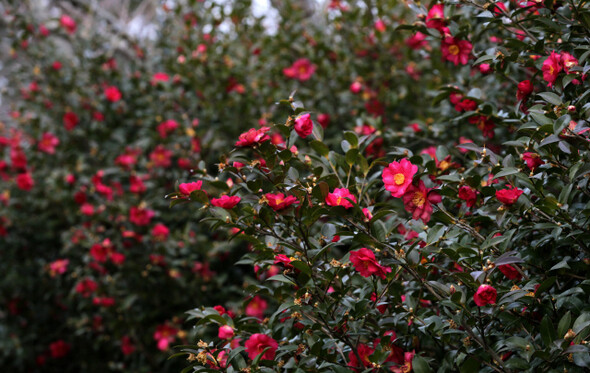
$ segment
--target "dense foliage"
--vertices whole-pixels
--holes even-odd
[[[103,372],[108,371],[256,371],[582,371],[590,367],[587,339],[590,332],[589,233],[588,71],[590,12],[585,2],[457,2],[431,3],[332,0],[312,13],[298,1],[281,1],[271,29],[251,14],[251,2],[177,1],[160,9],[155,40],[114,39],[109,21],[62,13],[39,18],[19,3],[1,15],[7,31],[3,42],[12,44],[9,84],[10,116],[0,125],[0,254],[0,303],[0,366],[11,371]],[[184,359],[166,360],[176,349]]]

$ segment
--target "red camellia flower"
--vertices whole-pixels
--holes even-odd
[[[58,138],[54,135],[50,133],[44,133],[41,138],[37,144],[37,146],[39,150],[48,154],[53,154],[55,153],[55,149],[59,144],[60,142]]]
[[[444,4],[435,4],[429,11],[426,17],[426,27],[435,29],[440,30],[445,26],[444,13]]]
[[[548,86],[551,87],[557,78],[558,75],[561,71],[563,67],[561,63],[561,59],[560,55],[552,51],[549,57],[543,62],[542,67],[543,76],[544,80],[548,82]]]
[[[533,171],[535,170],[535,168],[545,163],[540,157],[538,154],[530,152],[524,152],[522,156],[523,162],[524,160],[527,165],[527,167]]]
[[[274,264],[282,264],[286,267],[284,268],[292,268],[294,267],[290,264],[291,262],[291,260],[287,255],[283,254],[280,254],[276,255],[274,260]]]
[[[310,113],[306,113],[297,117],[295,120],[295,125],[294,127],[296,132],[301,138],[305,138],[311,134],[313,129],[313,123],[310,117]]]
[[[489,304],[493,304],[496,302],[497,292],[495,288],[489,285],[480,285],[473,298],[477,306],[481,307]]]
[[[358,373],[360,366],[367,368],[373,366],[372,362],[368,358],[373,354],[375,350],[367,345],[361,343],[357,345],[356,351],[361,360],[359,363],[356,353],[351,350],[348,355],[349,360],[348,365],[353,368]]]
[[[406,211],[410,212],[415,220],[421,219],[424,223],[428,223],[432,214],[433,210],[432,204],[439,203],[442,201],[441,197],[438,192],[424,186],[423,180],[419,180],[418,186],[410,185],[406,192],[402,197]]]
[[[527,98],[533,91],[534,87],[530,80],[524,80],[520,82],[519,81],[517,88],[517,93],[516,95],[518,100],[523,100]]]
[[[237,205],[241,200],[242,199],[238,196],[232,196],[224,195],[219,198],[215,198],[211,199],[211,203],[213,206],[220,207],[226,209],[231,209]]]
[[[62,358],[66,356],[67,356],[71,349],[71,345],[63,340],[59,340],[50,344],[49,347],[50,354],[52,358]]]
[[[578,61],[575,57],[570,54],[566,52],[562,52],[560,59],[560,62],[563,67],[564,71],[568,74],[570,73],[570,69],[578,65]]]
[[[418,31],[418,32],[407,39],[405,41],[406,45],[410,48],[416,50],[420,49],[427,45],[428,44],[426,40],[426,35]]]
[[[248,316],[255,317],[259,319],[262,319],[266,310],[268,306],[267,301],[260,297],[261,296],[255,295],[245,308],[245,314]]]
[[[508,188],[500,190],[497,190],[495,194],[497,199],[505,205],[509,206],[515,203],[520,196],[523,192],[523,191],[517,188],[512,187],[508,187]]]
[[[287,78],[296,79],[301,81],[305,81],[309,80],[314,73],[316,69],[316,65],[312,64],[307,58],[302,58],[295,61],[290,67],[283,69],[283,73]]]
[[[193,191],[197,190],[201,190],[202,185],[202,181],[200,180],[196,182],[185,183],[181,183],[179,186],[179,190],[183,195],[188,197]]]
[[[348,189],[344,188],[336,188],[333,193],[328,193],[325,201],[327,205],[332,206],[342,206],[347,209],[353,207],[353,204],[347,199],[349,199],[355,203],[357,202],[356,198],[352,195]]]
[[[154,211],[144,208],[132,206],[130,209],[129,219],[131,223],[140,226],[148,225],[150,223],[151,219],[155,214]]]
[[[261,358],[263,360],[273,360],[275,356],[278,345],[277,341],[271,337],[264,334],[258,333],[254,333],[245,343],[245,348],[249,358],[253,360],[267,348],[268,349]]]
[[[320,125],[325,129],[329,124],[331,119],[330,115],[325,113],[320,113],[322,114],[318,114],[317,119]]]
[[[484,137],[490,138],[494,138],[494,131],[495,125],[492,119],[486,116],[480,115],[476,115],[467,119],[470,124],[476,124],[477,128],[481,130]]]
[[[219,327],[218,332],[218,337],[221,339],[229,339],[233,338],[234,334],[234,331],[232,327],[228,325],[223,325]]]
[[[505,275],[508,279],[513,280],[519,280],[523,277],[522,276],[518,270],[513,266],[510,264],[504,264],[506,265],[501,265],[497,267],[499,271]]]
[[[172,151],[167,149],[163,145],[159,144],[161,145],[157,145],[153,152],[149,156],[151,161],[156,167],[160,167],[165,168],[170,167],[171,161]]]
[[[383,170],[382,177],[386,190],[390,191],[392,196],[398,198],[402,197],[412,182],[414,175],[418,172],[418,167],[406,159],[402,159],[400,162],[395,161],[389,164],[388,167]]]
[[[374,253],[370,250],[366,248],[362,248],[355,251],[350,251],[350,261],[353,263],[355,270],[359,272],[361,276],[368,277],[374,274],[380,278],[385,279],[387,273],[391,272],[391,268],[382,266],[376,261]]]
[[[463,40],[458,40],[453,37],[445,37],[442,41],[441,45],[441,49],[443,60],[451,61],[455,65],[461,64],[464,65],[468,63],[472,49],[472,45],[469,41]]]
[[[168,135],[173,132],[179,127],[179,123],[174,120],[170,119],[167,120],[158,125],[157,130],[158,131],[161,138],[167,138]]]
[[[91,279],[87,278],[82,280],[76,285],[75,290],[76,292],[80,294],[84,297],[86,298],[88,297],[95,292],[98,288],[98,284],[94,281]]]
[[[239,140],[235,144],[235,146],[240,147],[252,146],[257,145],[265,141],[271,140],[267,133],[271,129],[268,127],[263,127],[259,129],[252,128],[239,136]]]
[[[97,297],[93,298],[93,304],[97,306],[106,307],[106,308],[111,307],[115,305],[115,299],[111,297]]]
[[[152,238],[153,236],[156,241],[165,241],[168,237],[170,232],[168,228],[163,224],[162,223],[158,223],[152,228],[151,232]]]
[[[26,173],[21,173],[16,176],[16,180],[17,186],[20,190],[28,191],[32,189],[34,185],[34,181],[30,172],[24,172]]]
[[[278,211],[282,210],[294,204],[298,204],[299,202],[296,197],[292,196],[286,196],[282,193],[273,194],[268,192],[264,197],[265,197],[269,205],[273,210]]]
[[[167,350],[170,343],[173,342],[178,331],[177,329],[167,324],[163,324],[157,326],[155,331],[153,337],[157,342],[157,346],[159,350],[163,351]]]
[[[60,19],[60,24],[68,33],[72,34],[76,31],[77,25],[74,19],[67,15],[62,15]]]
[[[154,73],[152,77],[151,84],[154,85],[161,82],[168,82],[170,78],[169,79],[169,75],[163,72],[156,72],[158,73]]]
[[[458,193],[458,197],[466,202],[466,207],[470,207],[474,206],[475,203],[477,198],[477,194],[476,190],[470,187],[465,185],[460,187]]]
[[[65,129],[69,131],[73,130],[78,124],[79,123],[79,119],[77,115],[75,113],[71,112],[66,112],[63,117],[63,121]]]
[[[122,97],[122,95],[118,88],[115,86],[107,86],[104,91],[104,95],[107,100],[111,102],[115,102],[119,101]]]
[[[124,355],[129,355],[133,353],[136,349],[129,336],[126,335],[121,338],[121,350]]]

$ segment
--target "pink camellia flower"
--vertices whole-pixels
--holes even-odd
[[[479,71],[483,74],[488,74],[492,72],[492,68],[490,64],[484,63],[483,63],[479,65]]]
[[[284,268],[292,268],[294,267],[290,264],[291,262],[291,260],[287,255],[283,254],[279,254],[275,256],[274,264],[282,264],[286,267]]]
[[[433,210],[432,204],[439,203],[442,201],[440,194],[430,188],[426,188],[422,180],[419,180],[418,186],[410,185],[403,196],[403,200],[405,209],[412,214],[412,218],[416,220],[421,219],[424,223],[428,223],[432,214]]]
[[[301,81],[305,81],[309,80],[314,73],[316,69],[316,65],[312,64],[307,58],[302,58],[295,61],[290,67],[283,69],[283,73],[287,78],[296,79]]]
[[[16,176],[16,183],[18,188],[25,191],[28,191],[32,189],[35,183],[30,172],[23,172],[25,173],[21,173]]]
[[[66,356],[67,356],[71,349],[71,345],[68,343],[62,340],[58,340],[50,344],[49,347],[50,354],[52,358],[62,358]]]
[[[412,361],[416,352],[412,351],[410,352],[404,352],[403,361],[404,362],[399,362],[400,366],[396,366],[391,368],[392,373],[407,373],[412,371]]]
[[[296,197],[290,195],[286,196],[282,193],[273,194],[268,192],[265,196],[269,206],[274,210],[278,211],[282,210],[294,204],[298,204],[299,202]]]
[[[229,339],[233,338],[234,334],[234,331],[232,327],[228,325],[223,325],[219,327],[218,332],[218,337],[221,339]]]
[[[166,149],[163,145],[159,144],[149,155],[150,159],[154,166],[164,168],[170,167],[171,163],[172,150]]]
[[[497,190],[495,194],[498,201],[499,201],[505,205],[509,206],[515,203],[520,196],[523,192],[523,191],[517,188],[512,187],[508,187],[508,188],[500,190]]]
[[[78,124],[79,123],[79,119],[77,115],[75,113],[71,112],[66,112],[63,117],[63,123],[66,130],[69,131],[73,130]]]
[[[197,190],[201,190],[202,185],[202,181],[200,180],[196,182],[185,183],[181,183],[179,186],[179,190],[183,195],[188,197],[193,191]]]
[[[329,124],[331,119],[330,115],[325,113],[320,113],[322,114],[318,114],[317,119],[318,122],[324,129],[328,127]]]
[[[270,137],[266,134],[271,129],[268,127],[263,127],[259,129],[252,128],[239,136],[239,140],[235,144],[235,146],[240,147],[253,146],[258,145],[263,142],[270,140]]]
[[[354,81],[350,86],[350,88],[349,88],[352,93],[357,94],[362,90],[362,83],[358,81]]]
[[[410,48],[416,50],[420,49],[424,47],[428,44],[426,40],[426,35],[418,31],[416,33],[405,40],[406,45]]]
[[[154,73],[152,77],[151,84],[154,85],[158,83],[168,82],[170,80],[169,75],[163,72],[156,72],[158,73]]]
[[[481,307],[489,304],[493,304],[496,302],[497,292],[495,288],[489,285],[480,285],[473,297],[474,301],[477,306]]]
[[[58,138],[54,135],[50,133],[44,133],[41,138],[37,144],[37,146],[39,150],[48,154],[55,154],[55,149],[59,144],[60,142]]]
[[[578,65],[578,60],[572,55],[566,52],[562,52],[560,59],[560,62],[563,67],[564,71],[568,74],[570,73],[570,69]]]
[[[162,324],[157,326],[153,336],[154,340],[157,341],[157,346],[159,350],[163,351],[167,350],[170,343],[174,341],[175,337],[179,330],[167,324]]]
[[[356,198],[352,195],[348,189],[344,188],[336,188],[333,193],[328,193],[325,201],[327,205],[332,206],[342,206],[346,208],[346,209],[350,208],[354,206],[348,199],[349,199],[355,203],[357,203]]]
[[[311,134],[313,129],[313,123],[310,117],[310,113],[306,113],[297,117],[295,120],[295,124],[294,128],[296,132],[301,138],[305,138]]]
[[[373,215],[370,209],[368,208],[363,208],[362,210],[363,214],[365,217],[365,221],[368,222],[373,218]]]
[[[248,316],[255,317],[259,319],[262,319],[267,308],[269,304],[264,299],[257,295],[252,298],[252,299],[245,308],[245,314]]]
[[[542,67],[543,76],[544,80],[548,82],[548,86],[551,87],[557,78],[558,75],[561,71],[563,67],[561,63],[561,59],[560,55],[552,51],[549,57],[543,62]]]
[[[95,209],[93,205],[89,203],[83,203],[80,207],[80,211],[83,215],[87,216],[91,216],[94,215],[95,211]]]
[[[373,367],[373,363],[368,359],[375,351],[374,349],[365,344],[359,343],[356,349],[357,354],[351,350],[348,355],[349,361],[348,366],[353,368],[355,372],[359,372],[358,367],[362,365],[363,367],[368,368]],[[361,360],[362,361],[358,361],[357,353]]]
[[[412,182],[414,175],[418,172],[418,167],[414,165],[408,160],[404,158],[400,162],[395,161],[389,164],[388,167],[383,170],[382,175],[383,182],[386,190],[390,191],[392,196],[398,198],[402,197]]]
[[[499,271],[505,275],[508,279],[513,280],[519,280],[523,277],[520,273],[515,267],[510,264],[506,264],[504,265],[500,265],[497,267]]]
[[[151,233],[152,237],[157,241],[164,241],[168,238],[170,231],[165,225],[161,223],[158,223],[152,228]]]
[[[129,181],[130,186],[129,187],[129,191],[133,193],[139,194],[144,193],[147,189],[147,188],[143,181],[143,178],[137,175],[131,175]]]
[[[127,149],[125,153],[118,156],[115,160],[115,164],[116,164],[126,169],[130,169],[131,167],[137,163],[138,157],[142,150]]]
[[[527,165],[527,167],[532,171],[533,171],[539,166],[545,163],[540,157],[538,154],[531,152],[524,152],[522,156],[523,162],[524,160]]]
[[[261,360],[274,360],[278,346],[278,342],[271,337],[264,334],[258,333],[254,333],[245,343],[245,348],[249,358],[253,360],[267,348],[268,348],[264,354],[261,358]]]
[[[458,193],[458,197],[466,202],[466,206],[469,207],[473,207],[475,203],[477,198],[477,191],[469,186],[465,185],[460,187]]]
[[[49,264],[49,273],[51,277],[55,277],[57,275],[61,275],[65,273],[67,269],[69,263],[69,259],[59,259],[54,261]]]
[[[518,100],[523,100],[527,98],[533,91],[534,87],[530,80],[524,80],[520,82],[519,81],[517,88],[517,92],[516,96]]]
[[[132,206],[130,209],[129,217],[129,221],[134,224],[140,226],[144,226],[150,224],[151,218],[155,215],[154,211],[145,208]]]
[[[391,268],[382,266],[376,261],[374,253],[370,250],[366,248],[361,248],[358,250],[350,252],[350,261],[353,263],[355,270],[359,272],[361,276],[365,277],[369,277],[373,274],[383,279],[385,279],[387,273],[391,272]]]
[[[429,11],[426,17],[426,27],[435,29],[440,30],[445,26],[444,11],[444,4],[435,4]]]
[[[77,25],[74,19],[67,15],[62,15],[60,19],[60,24],[68,33],[72,34],[76,31]]]
[[[379,19],[374,23],[375,30],[381,33],[385,31],[386,30],[386,26],[385,22],[381,19]]]
[[[104,95],[107,100],[111,102],[115,102],[119,101],[122,97],[122,95],[118,88],[115,86],[107,86],[104,91]]]
[[[168,135],[173,132],[179,127],[179,123],[174,120],[170,119],[168,119],[158,125],[157,130],[158,131],[161,138],[167,138]]]
[[[111,297],[94,297],[93,300],[93,304],[97,306],[106,307],[106,308],[111,307],[115,305],[115,299]]]
[[[452,62],[456,66],[459,64],[466,65],[469,59],[472,49],[472,45],[469,41],[463,40],[457,40],[456,38],[448,36],[443,39],[441,45],[441,50],[443,59]]]
[[[224,195],[219,198],[212,198],[210,203],[214,206],[219,207],[226,209],[231,209],[237,205],[241,200],[242,199],[238,196],[232,196]]]

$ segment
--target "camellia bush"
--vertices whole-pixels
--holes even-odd
[[[195,342],[178,348],[178,355],[188,359],[186,371],[447,372],[583,372],[590,368],[588,337],[590,333],[590,225],[588,91],[590,12],[585,2],[509,2],[451,1],[422,5],[411,2],[399,4],[415,14],[400,19],[366,3],[331,1],[329,16],[335,32],[351,32],[343,25],[358,11],[374,22],[366,57],[379,59],[381,50],[394,50],[417,74],[414,84],[406,86],[369,73],[350,85],[351,92],[390,91],[380,102],[367,97],[367,113],[359,112],[353,101],[333,101],[353,118],[342,118],[341,131],[327,136],[323,132],[321,104],[287,92],[264,123],[251,122],[217,163],[218,173],[199,171],[181,182],[169,196],[173,211],[208,210],[202,222],[215,231],[232,232],[231,242],[246,252],[233,268],[252,267],[253,275],[244,277],[244,296],[214,307],[200,306],[187,313],[196,324]],[[411,95],[407,105],[399,98],[405,90],[420,90],[421,96]],[[302,73],[309,68],[293,65],[284,74]],[[394,41],[402,34],[405,47]],[[322,77],[317,70],[310,80]]]

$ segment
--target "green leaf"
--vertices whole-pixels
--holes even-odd
[[[494,175],[494,178],[498,178],[515,174],[520,172],[520,170],[516,168],[512,167],[506,167],[500,172]]]
[[[310,146],[319,154],[324,157],[328,155],[329,153],[329,148],[322,142],[317,140],[313,140],[310,142]]]
[[[558,324],[557,330],[557,334],[558,338],[563,338],[569,329],[571,324],[571,313],[569,310],[561,319]]]
[[[560,117],[554,122],[553,126],[554,134],[558,134],[567,126],[568,126],[571,120],[571,116],[567,114],[565,115]]]
[[[415,355],[412,361],[412,367],[414,372],[417,373],[427,373],[432,372],[432,370],[429,365],[427,361],[422,357],[419,355]]]
[[[550,347],[553,343],[553,341],[557,339],[557,335],[554,327],[549,316],[547,314],[542,320],[540,326],[541,337],[546,347]]]
[[[561,99],[557,94],[550,92],[543,92],[538,94],[542,98],[547,102],[554,105],[560,105],[563,103]]]
[[[553,121],[549,118],[539,113],[533,112],[530,113],[530,114],[534,121],[541,125],[552,125],[553,123]]]
[[[277,274],[279,275],[275,275],[267,279],[267,281],[276,281],[284,283],[291,285],[296,286],[296,283],[292,280],[286,276],[281,274]]]

